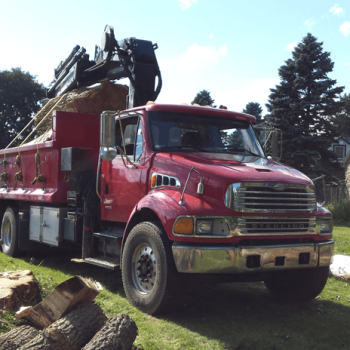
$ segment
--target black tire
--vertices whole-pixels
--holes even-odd
[[[7,255],[14,257],[19,256],[21,251],[18,246],[18,210],[15,208],[7,207],[4,214],[2,218],[1,229],[1,238],[3,241],[2,248],[2,252]]]
[[[285,271],[284,273],[267,280],[264,282],[267,288],[272,295],[280,299],[287,301],[304,301],[313,299],[320,294],[326,285],[329,274],[329,266],[321,267],[310,269],[290,271]]]
[[[127,297],[130,303],[144,312],[150,314],[161,313],[167,311],[172,292],[174,292],[175,280],[177,277],[177,273],[168,242],[166,234],[159,223],[145,222],[139,224],[133,228],[127,238],[123,252],[122,261],[122,277],[124,289]]]

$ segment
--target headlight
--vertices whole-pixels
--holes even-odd
[[[332,234],[333,225],[332,218],[323,218],[320,229],[321,234]]]
[[[196,234],[203,235],[208,235],[212,234],[212,230],[213,224],[212,220],[202,219],[197,219],[196,224]]]

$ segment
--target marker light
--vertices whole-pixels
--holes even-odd
[[[188,217],[180,217],[182,218],[178,219],[173,229],[173,232],[176,234],[181,234],[192,235],[193,233],[194,228],[193,219]]]
[[[156,182],[157,176],[156,174],[153,174],[151,178],[151,188],[154,188],[156,186]]]

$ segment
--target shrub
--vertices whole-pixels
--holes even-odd
[[[349,226],[350,228],[350,202],[347,198],[343,197],[340,197],[339,199],[332,204],[328,204],[327,207],[332,213],[333,217],[334,224],[337,225],[342,225]]]

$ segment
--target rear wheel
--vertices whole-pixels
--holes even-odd
[[[316,297],[320,294],[326,285],[329,273],[329,266],[324,267],[320,267],[312,269],[299,270],[295,271],[286,271],[282,274],[277,275],[272,278],[265,281],[264,282],[271,294],[281,299],[289,301],[302,301],[314,299]]]
[[[122,274],[124,289],[127,297],[130,303],[148,314],[153,314],[166,311],[171,294],[174,292],[174,285],[176,273],[166,235],[161,226],[156,223],[148,222],[143,222],[134,227],[127,238],[123,252],[122,263]]]
[[[1,247],[4,254],[14,257],[20,255],[20,250],[18,246],[18,212],[16,208],[7,207],[2,219],[1,230],[1,238],[3,242]]]

